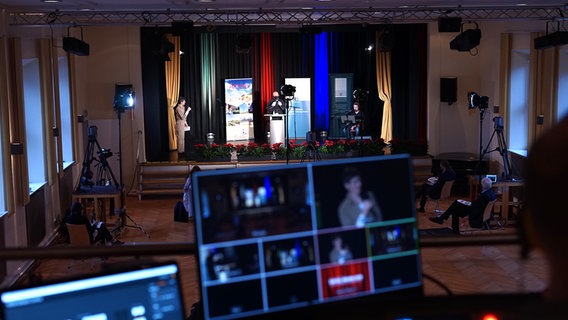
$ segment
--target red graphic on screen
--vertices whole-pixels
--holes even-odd
[[[365,260],[364,262],[349,264],[337,264],[321,270],[321,277],[322,293],[324,298],[351,295],[365,292],[370,290],[370,284],[368,264]]]

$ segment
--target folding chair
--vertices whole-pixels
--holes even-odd
[[[444,211],[439,209],[440,200],[447,200],[451,195],[452,187],[455,180],[450,180],[445,182],[443,186],[440,195],[441,196],[437,199],[433,199],[429,197],[428,198],[429,200],[433,200],[436,202],[435,209],[432,211],[435,213],[441,213]]]

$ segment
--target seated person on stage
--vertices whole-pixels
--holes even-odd
[[[451,215],[452,219],[452,229],[454,233],[459,233],[459,217],[467,217],[469,221],[469,225],[474,228],[481,228],[483,224],[483,214],[488,203],[496,199],[496,196],[492,189],[492,183],[490,179],[485,176],[481,181],[481,187],[482,189],[480,195],[472,202],[466,201],[459,199],[454,201],[446,211],[440,215],[435,217],[431,217],[428,219],[442,225]]]
[[[119,245],[124,243],[114,238],[113,237],[103,222],[97,222],[91,223],[88,218],[83,215],[83,205],[79,202],[75,202],[70,209],[67,214],[65,219],[65,223],[80,225],[83,224],[87,227],[91,243],[98,243]]]
[[[420,190],[416,194],[416,199],[420,198],[420,207],[416,210],[419,212],[425,212],[425,205],[427,201],[428,197],[432,199],[440,199],[442,189],[446,181],[452,181],[456,179],[456,174],[447,160],[442,160],[439,165],[440,165],[440,171],[437,176],[431,177],[422,185]]]
[[[267,109],[268,113],[273,114],[284,114],[286,106],[285,105],[285,101],[281,99],[280,98],[278,91],[274,91],[273,94],[273,99],[270,100],[267,105]]]
[[[346,133],[346,137],[350,137],[359,136],[360,134],[363,130],[363,122],[364,120],[363,113],[360,109],[360,106],[358,102],[354,102],[353,105],[353,109],[345,115],[350,116],[354,116],[355,121],[354,123],[350,122],[346,124],[344,128],[344,132]]]

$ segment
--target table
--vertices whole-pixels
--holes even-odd
[[[522,204],[522,199],[515,200],[511,199],[511,188],[524,188],[524,180],[499,180],[491,185],[492,187],[497,194],[501,194],[501,201],[497,200],[495,207],[501,207],[501,213],[505,219],[510,220],[512,217],[509,216],[509,206],[518,206]],[[469,176],[470,184],[470,198],[472,202],[476,198],[478,194],[479,176]]]
[[[122,207],[122,191],[113,187],[98,187],[96,186],[92,188],[85,188],[76,191],[72,193],[72,201],[75,202],[77,201],[82,203],[84,209],[86,206],[86,201],[92,199],[94,203],[94,210],[95,218],[105,223],[106,223],[106,214],[104,210],[100,210],[99,202],[103,202],[108,199],[108,200],[113,202],[114,206],[115,210],[120,210]],[[114,214],[114,212],[109,212],[109,214]],[[113,206],[109,205],[109,208],[112,208]]]

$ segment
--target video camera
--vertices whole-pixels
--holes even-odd
[[[98,152],[97,155],[98,155],[100,159],[106,159],[112,156],[113,154],[110,149],[101,148]]]

